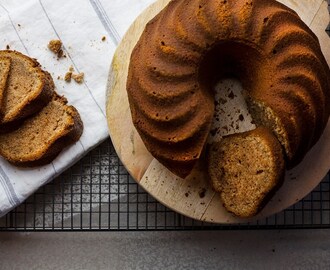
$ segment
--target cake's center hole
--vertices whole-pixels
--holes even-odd
[[[242,94],[242,85],[238,79],[222,79],[214,86],[215,93],[214,97],[215,105],[215,111],[212,124],[210,133],[208,139],[208,143],[212,143],[214,141],[218,141],[224,136],[231,134],[244,132],[250,130],[255,129],[252,118],[250,114],[246,103]]]
[[[263,72],[265,65],[265,58],[262,54],[261,50],[253,44],[243,40],[232,40],[232,41],[220,43],[213,46],[210,49],[205,55],[199,70],[199,82],[204,91],[208,91],[214,97],[215,107],[215,112],[208,142],[217,141],[223,136],[231,134],[244,132],[255,128],[246,103],[242,94],[243,89],[248,92],[260,87],[260,83],[264,79]]]

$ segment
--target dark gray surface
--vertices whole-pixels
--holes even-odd
[[[208,232],[148,232],[58,233],[0,233],[0,241],[1,269],[89,269],[226,269],[329,269],[330,261],[330,230],[287,230],[285,231],[230,231]]]

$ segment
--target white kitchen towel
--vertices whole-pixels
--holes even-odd
[[[116,48],[121,38],[134,20],[153,0],[24,0],[0,0],[0,49],[6,49],[7,46],[37,59],[44,69],[52,73],[58,94],[66,96],[70,104],[74,105],[80,113],[84,124],[84,132],[78,143],[65,149],[51,164],[41,167],[30,169],[16,168],[0,157],[0,217],[21,203],[41,186],[53,179],[70,166],[76,162],[90,150],[108,137],[105,109],[105,94],[108,71]],[[51,39],[60,39],[63,43],[66,57],[59,59],[46,47]],[[71,65],[76,72],[84,72],[85,80],[83,84],[78,84],[74,81],[67,83],[62,79]]]

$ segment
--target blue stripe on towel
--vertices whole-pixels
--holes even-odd
[[[114,42],[116,46],[118,45],[121,38],[119,34],[112,23],[105,11],[102,5],[99,1],[100,0],[90,0],[90,2],[99,18],[105,29],[108,33]]]
[[[0,183],[2,186],[7,196],[9,201],[12,205],[13,206],[20,204],[20,200],[19,200],[11,182],[10,181],[8,177],[0,165]]]

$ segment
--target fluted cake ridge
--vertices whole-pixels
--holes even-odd
[[[202,153],[210,128],[214,111],[214,94],[212,86],[222,77],[236,77],[242,82],[246,99],[255,122],[270,129],[275,134],[285,151],[287,167],[291,167],[298,163],[321,136],[329,116],[330,72],[316,36],[293,10],[274,0],[172,0],[157,16],[148,23],[132,53],[127,84],[127,89],[133,122],[150,153],[175,174],[181,177],[187,176]]]

